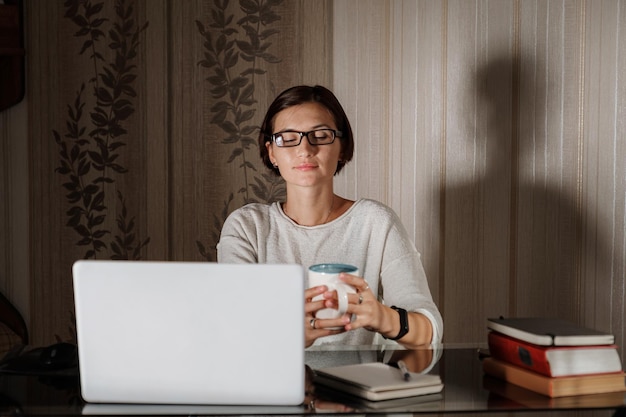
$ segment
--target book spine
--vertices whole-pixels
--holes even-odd
[[[487,374],[497,378],[547,396],[553,397],[553,387],[550,378],[521,369],[511,365],[507,365],[492,358],[485,358],[483,361],[483,371]]]
[[[490,354],[495,358],[546,376],[553,376],[546,353],[546,349],[541,347],[524,342],[493,331],[488,334],[488,343]]]
[[[625,378],[626,374],[622,372],[571,377],[564,377],[550,378],[511,364],[487,357],[483,361],[483,371],[487,374],[505,381],[553,398],[567,396],[593,394],[612,392],[622,392],[626,391]]]

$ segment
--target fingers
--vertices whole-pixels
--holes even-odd
[[[345,332],[345,325],[341,318],[339,319],[317,319],[311,316],[306,317],[305,330],[305,343],[306,347],[310,346],[319,338],[339,334]],[[348,318],[347,322],[349,322]]]
[[[324,307],[326,300],[322,298],[321,300],[312,301],[314,297],[324,294],[327,290],[327,286],[319,286],[317,287],[313,287],[305,290],[305,314],[310,315],[314,315],[315,312]]]
[[[373,301],[376,302],[377,298],[372,292],[367,283],[363,281],[360,285],[355,287],[356,289],[356,293],[349,296],[351,303],[357,306],[363,305],[365,303]]]
[[[349,299],[350,304],[347,313],[350,313],[352,320],[344,326],[346,330],[352,330],[360,328],[364,328],[368,330],[372,330],[376,329],[380,320],[381,309],[382,305],[378,301],[376,295],[373,293],[368,284],[363,278],[354,275],[346,274],[341,274],[340,279],[344,282],[350,285],[356,289],[356,293],[350,294]]]
[[[305,290],[305,343],[307,347],[311,345],[319,338],[341,333],[345,331],[344,325],[350,321],[350,315],[345,315],[337,319],[321,319],[315,318],[315,314],[320,310],[326,308],[336,308],[336,300],[325,298],[327,294],[332,294],[325,285],[311,288]],[[312,299],[320,295],[325,296],[315,301]]]
[[[342,281],[356,289],[356,293],[349,293],[348,298],[348,306],[346,314],[338,318],[332,319],[322,319],[314,317],[317,312],[325,308],[338,309],[339,305],[337,298],[337,291],[329,290],[327,286],[319,286],[305,289],[305,334],[307,347],[311,345],[319,338],[332,335],[359,328],[373,329],[377,321],[378,307],[379,303],[366,282],[362,277],[350,274],[342,273],[339,277]]]
[[[358,276],[345,273],[341,273],[339,276],[339,279],[349,285],[355,288],[358,293],[361,293],[369,291],[371,292],[368,283],[363,278]]]
[[[324,294],[328,289],[328,287],[323,285],[324,286],[318,286],[309,288],[305,290],[305,301],[309,302],[310,301],[315,297],[319,295]]]
[[[307,324],[309,329],[314,330],[331,330],[336,332],[340,332],[344,330],[343,327],[351,321],[351,314],[347,314],[335,319],[320,319],[313,317],[307,317]]]

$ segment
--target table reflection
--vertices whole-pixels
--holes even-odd
[[[611,416],[625,410],[626,400],[623,393],[603,394],[552,399],[487,376],[482,372],[480,351],[475,347],[470,348],[466,346],[407,350],[398,346],[360,346],[322,347],[305,351],[306,373],[306,399],[304,403],[293,407],[206,405],[195,406],[171,405],[87,404],[81,400],[78,375],[22,375],[0,374],[0,415],[78,415],[82,414],[107,415],[292,415],[320,413],[353,414],[385,413],[389,415],[411,413],[417,414],[474,413],[486,412],[497,413],[525,412],[534,410],[557,411],[554,415],[567,416],[576,408],[578,415]],[[399,359],[403,360],[411,372],[438,374],[445,385],[442,393],[387,401],[369,402],[336,392],[325,390],[313,384],[313,372],[320,368],[370,362],[396,363]]]
[[[391,411],[399,407],[404,410],[417,411],[416,408],[428,403],[429,409],[440,409],[439,405],[432,403],[443,399],[442,394],[424,395],[416,397],[373,402],[362,399],[347,394],[339,393],[313,384],[315,370],[329,367],[365,363],[378,362],[387,363],[393,366],[400,360],[404,361],[409,371],[416,373],[427,373],[433,370],[441,356],[441,347],[426,346],[417,349],[409,350],[396,346],[381,345],[374,348],[366,349],[344,350],[340,351],[329,349],[310,350],[306,352],[305,358],[306,366],[306,388],[305,408],[310,412],[331,412],[342,413],[373,409]]]

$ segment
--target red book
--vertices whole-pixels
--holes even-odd
[[[574,346],[539,346],[493,331],[488,334],[488,343],[491,356],[495,358],[549,377],[571,376],[607,373],[622,372],[622,365],[616,345]]]

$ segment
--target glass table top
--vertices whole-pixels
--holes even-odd
[[[568,415],[575,408],[579,413],[592,412],[594,416],[603,415],[610,416],[626,412],[626,399],[624,393],[618,393],[556,398],[546,397],[483,374],[481,360],[485,352],[484,346],[456,345],[410,350],[387,345],[369,346],[314,347],[305,352],[307,382],[305,403],[297,406],[166,405],[88,404],[81,399],[78,371],[74,369],[53,372],[28,374],[0,373],[0,415],[236,415],[256,415],[345,414],[431,414],[488,412],[493,413],[504,413],[538,411],[553,411],[555,415]],[[394,363],[401,358],[412,372],[422,372],[440,375],[444,385],[443,392],[380,403],[364,402],[352,397],[319,387],[312,383],[314,370],[325,367],[370,362]]]

